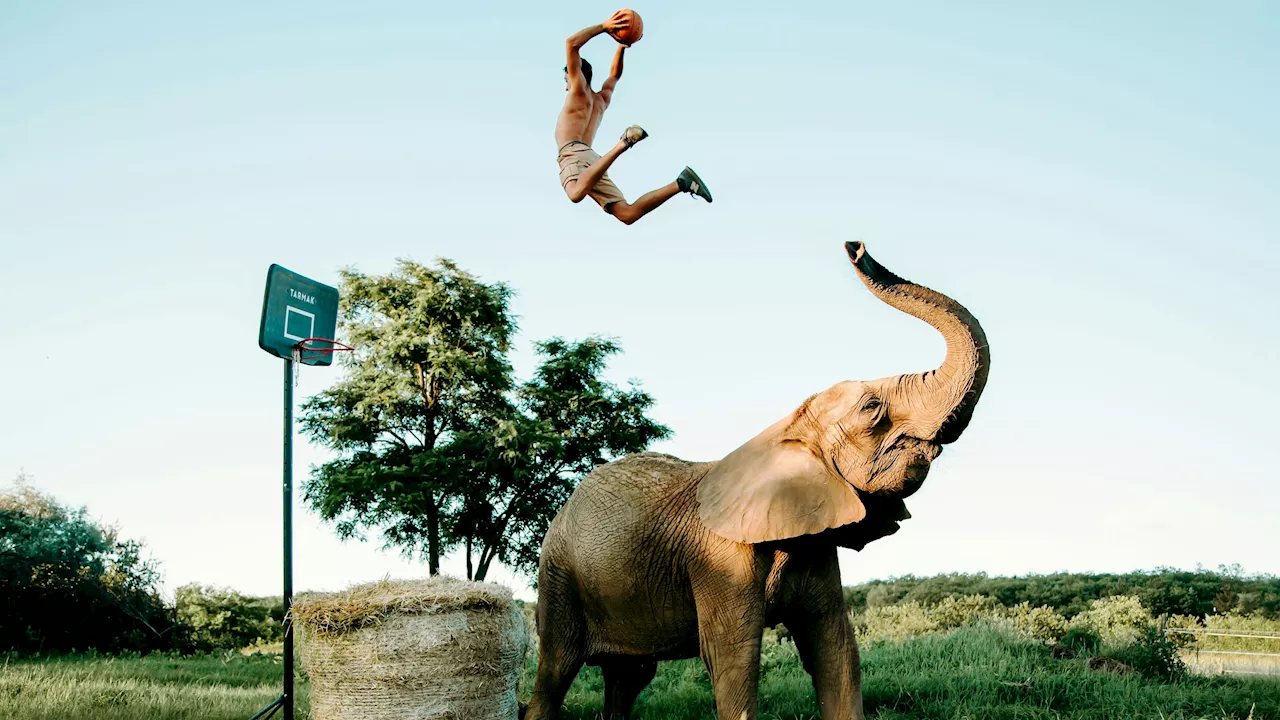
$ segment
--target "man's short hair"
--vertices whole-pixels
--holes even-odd
[[[584,58],[580,58],[582,72],[588,85],[590,85],[592,78],[592,68],[589,62]],[[564,69],[565,73],[567,73],[567,65]]]

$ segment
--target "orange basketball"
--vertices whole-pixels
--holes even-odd
[[[643,34],[643,22],[639,14],[633,10],[629,9],[623,9],[616,12],[615,16],[622,15],[628,24],[628,27],[610,34],[616,41],[625,46],[630,46],[641,39]]]

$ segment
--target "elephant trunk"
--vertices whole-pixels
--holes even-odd
[[[954,442],[966,428],[986,383],[990,361],[989,347],[984,331],[969,311],[947,296],[899,277],[875,261],[860,242],[847,242],[846,249],[861,280],[876,297],[888,304],[928,323],[942,334],[946,342],[946,358],[937,370],[899,378],[904,393],[914,407],[913,422],[921,439],[942,444]]]

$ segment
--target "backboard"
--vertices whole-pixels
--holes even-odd
[[[280,358],[291,359],[296,344],[307,338],[335,338],[339,294],[336,288],[317,282],[286,269],[277,264],[272,264],[268,272],[259,335],[259,344],[262,349]],[[313,357],[302,357],[299,361],[305,364],[323,366],[332,365],[332,353],[326,352]],[[323,348],[333,346],[327,343],[313,342],[308,346]]]

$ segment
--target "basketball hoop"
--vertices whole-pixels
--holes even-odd
[[[294,384],[297,384],[301,365],[314,365],[316,360],[327,355],[331,356],[337,352],[351,352],[355,349],[330,338],[309,337],[297,342],[292,349]],[[328,346],[317,344],[322,343]]]
[[[327,354],[331,355],[336,352],[351,352],[355,349],[331,338],[309,337],[296,343],[293,347],[293,360],[297,363],[305,363],[309,360],[314,360]]]

